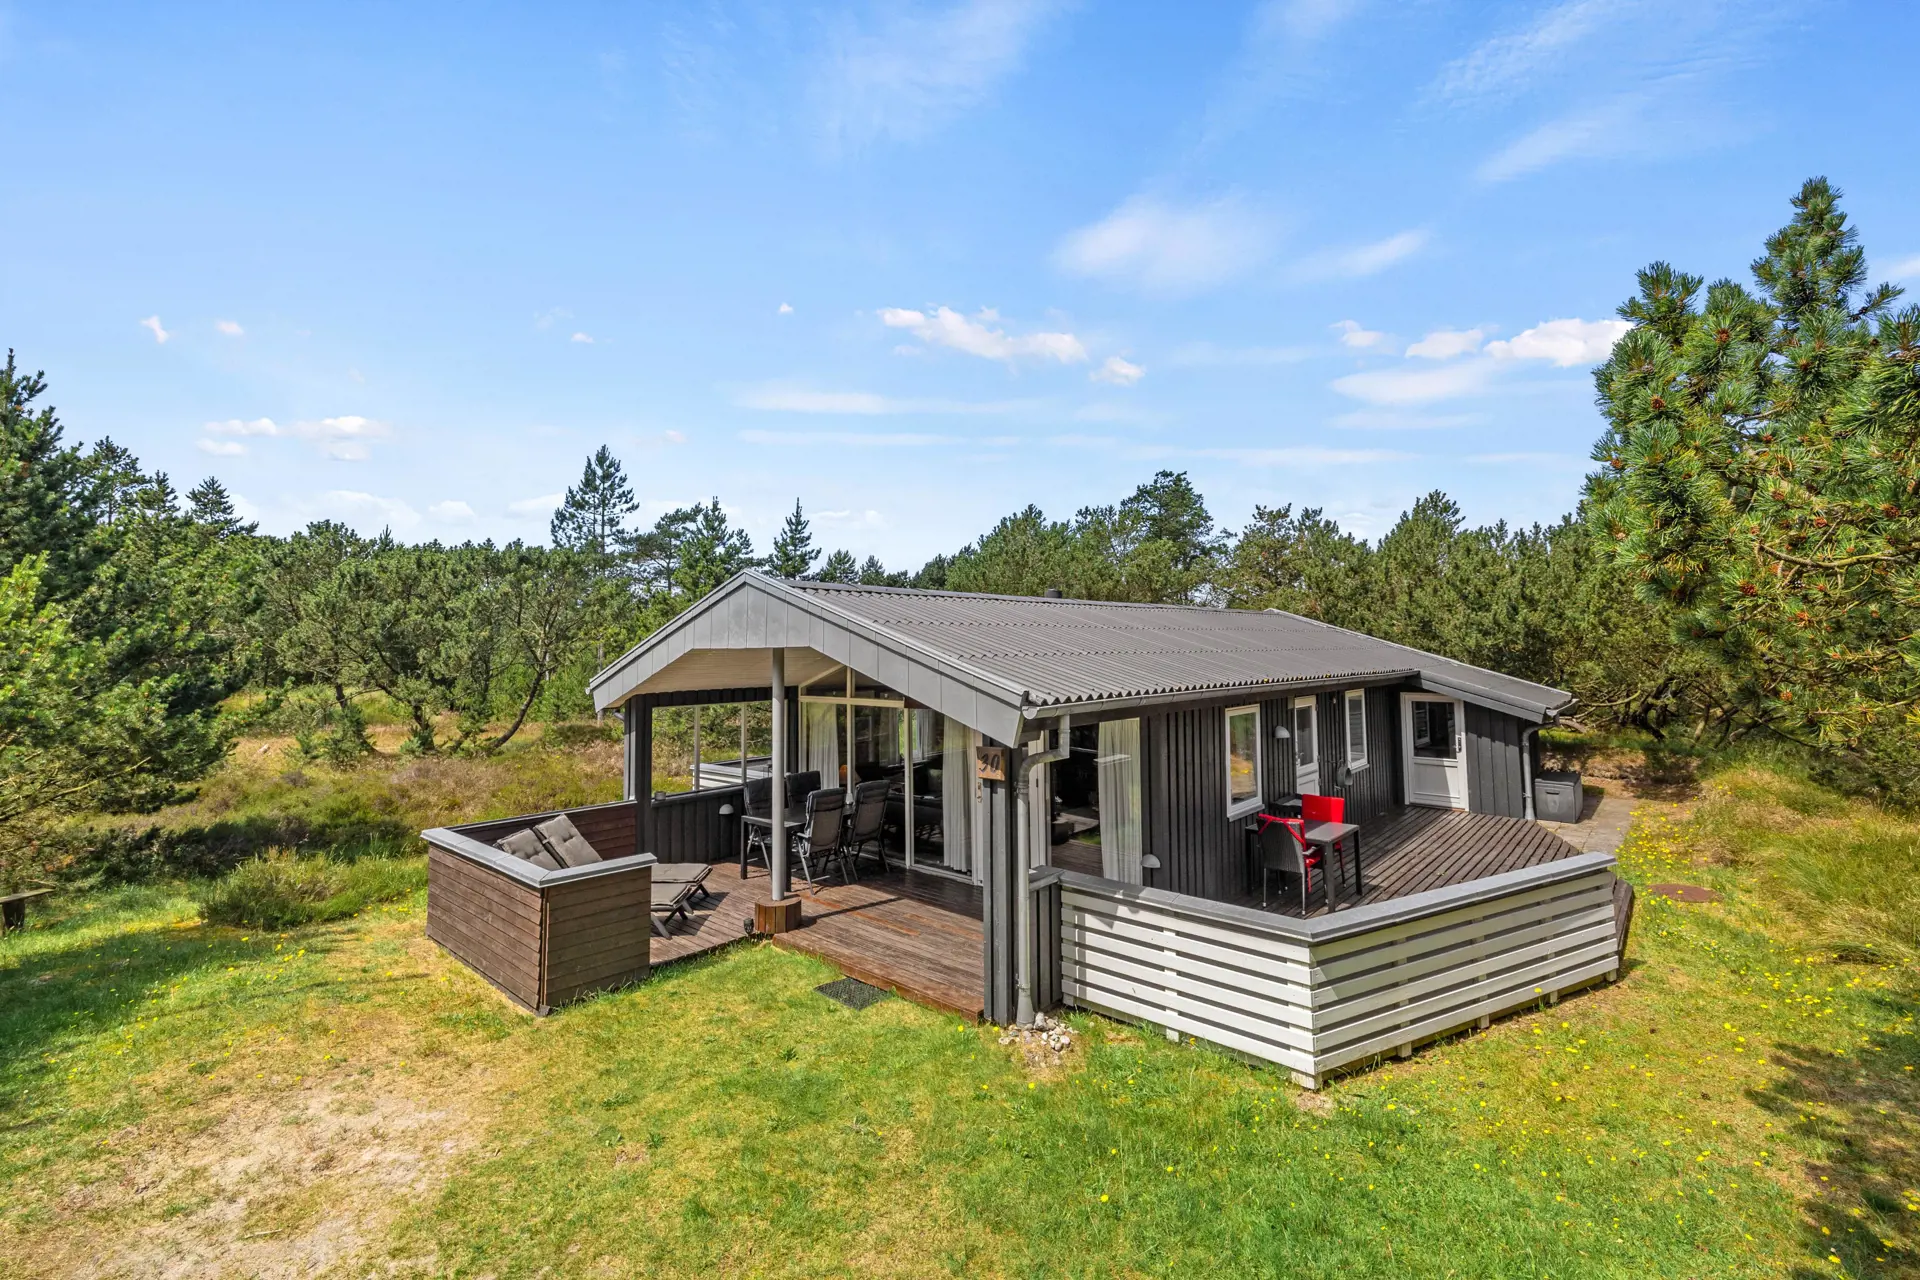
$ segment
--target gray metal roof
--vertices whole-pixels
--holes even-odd
[[[789,651],[789,662],[813,653],[848,665],[1010,742],[998,723],[1010,716],[1240,692],[1257,693],[1340,682],[1398,679],[1540,721],[1572,701],[1567,693],[1287,613],[972,594],[787,581],[748,572],[740,575],[601,672],[590,684],[597,707],[605,708],[639,691],[765,684],[764,653],[775,646]]]
[[[1024,691],[1029,704],[1040,708],[1235,690],[1266,684],[1302,684],[1407,676],[1476,701],[1490,702],[1541,718],[1572,701],[1568,693],[1285,612],[988,595],[803,582],[786,585],[882,629],[974,666]]]

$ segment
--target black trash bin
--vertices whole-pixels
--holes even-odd
[[[1579,822],[1583,803],[1581,775],[1576,772],[1542,772],[1533,782],[1535,815],[1537,820],[1572,823]]]

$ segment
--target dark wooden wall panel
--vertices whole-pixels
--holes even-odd
[[[742,807],[742,787],[732,786],[664,796],[652,801],[654,844],[650,850],[659,862],[715,862],[739,855],[739,813]],[[722,816],[720,809],[731,806],[735,813]]]
[[[542,1004],[552,1008],[592,991],[643,979],[649,972],[651,867],[642,867],[628,873],[555,886],[546,891],[546,932],[548,947]]]
[[[618,801],[606,804],[564,811],[581,833],[604,859],[629,856],[634,852],[634,803],[629,801]],[[546,813],[464,825],[459,828],[460,833],[483,843],[492,844],[508,834],[530,827],[555,815]]]
[[[1516,717],[1469,703],[1465,704],[1466,760],[1470,811],[1519,818],[1525,816],[1525,787],[1521,758],[1521,739],[1527,726]]]
[[[1244,847],[1238,824],[1228,820],[1225,707],[1218,706],[1142,715],[1142,749],[1143,853],[1158,857],[1161,867],[1147,875],[1151,887],[1216,899],[1238,892],[1244,877]]]
[[[517,1002],[532,1009],[540,1006],[540,957],[543,922],[539,891],[496,875],[441,850],[429,848],[428,936],[488,979]]]
[[[1057,1007],[1061,1001],[1061,902],[1059,885],[1055,882],[1035,893],[1035,923],[1034,998],[1036,1010],[1044,1011]]]

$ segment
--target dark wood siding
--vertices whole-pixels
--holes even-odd
[[[518,1003],[535,1010],[540,1007],[540,963],[544,923],[540,891],[430,846],[428,936],[487,978]]]
[[[737,856],[739,847],[739,812],[742,806],[742,788],[734,786],[663,796],[653,802],[654,847],[648,850],[661,862],[714,862]],[[731,815],[721,815],[720,809],[729,805],[736,811]]]
[[[651,898],[651,867],[641,867],[630,873],[558,885],[544,891],[547,947],[541,1006],[556,1007],[592,991],[642,979],[648,975]]]
[[[1521,760],[1522,736],[1528,726],[1516,717],[1469,703],[1464,706],[1469,811],[1519,818],[1525,816],[1525,785]]]
[[[1145,876],[1148,886],[1213,899],[1238,891],[1244,878],[1244,851],[1239,826],[1228,818],[1225,706],[1214,706],[1141,716],[1143,853],[1157,857],[1162,865]]]
[[[1347,764],[1346,705],[1344,692],[1321,699],[1322,791],[1346,799],[1347,820],[1363,823],[1386,814],[1400,805],[1403,787],[1399,750],[1398,697],[1396,689],[1380,687],[1365,690],[1367,737],[1367,764],[1352,773],[1350,780],[1342,784],[1339,777]]]
[[[1034,1000],[1036,1010],[1044,1011],[1058,1007],[1061,997],[1061,902],[1059,885],[1056,881],[1035,893],[1035,925]]]

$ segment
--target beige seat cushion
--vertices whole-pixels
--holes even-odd
[[[535,830],[528,828],[513,833],[496,842],[495,847],[511,854],[543,870],[560,870],[561,864]]]
[[[573,868],[600,862],[604,859],[584,837],[566,815],[561,814],[537,825],[534,830],[553,852],[563,866]]]

